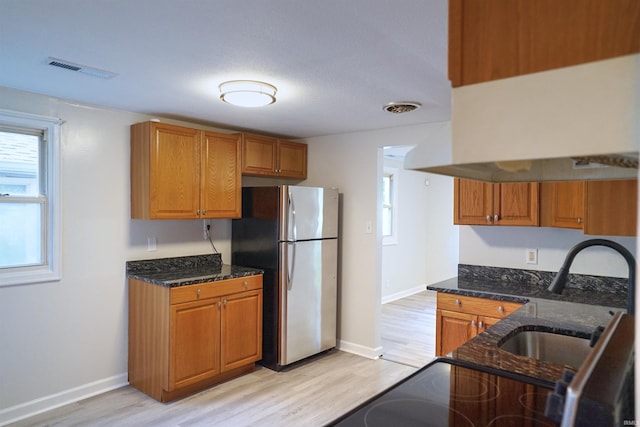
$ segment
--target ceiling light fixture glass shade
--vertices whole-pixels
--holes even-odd
[[[275,96],[278,89],[274,86],[260,81],[242,80],[235,80],[222,83],[219,85],[220,95],[220,99],[225,102],[233,105],[245,107],[259,107],[269,105],[275,102]]]

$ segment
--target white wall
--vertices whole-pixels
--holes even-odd
[[[210,252],[210,245],[202,239],[202,224],[198,221],[146,221],[129,219],[129,125],[150,118],[138,114],[77,105],[59,100],[0,87],[0,108],[63,118],[62,135],[62,280],[58,282],[0,288],[0,424],[16,417],[125,384],[127,380],[127,292],[125,273],[126,260],[199,254]],[[230,260],[230,220],[213,221],[213,238],[226,261]],[[147,235],[158,238],[157,252],[147,252]]]
[[[339,296],[339,344],[342,349],[374,358],[381,353],[381,344],[378,326],[380,313],[382,275],[381,270],[381,227],[378,216],[380,194],[378,181],[382,170],[382,147],[390,145],[413,145],[427,141],[433,125],[422,125],[382,130],[312,138],[308,139],[310,161],[306,185],[325,185],[337,187],[343,196],[342,210],[341,259],[341,286]],[[376,227],[377,233],[366,234],[366,224],[370,220]]]
[[[636,256],[636,237],[588,236],[577,230],[534,227],[498,227],[476,226],[460,226],[460,243],[459,262],[463,264],[481,265],[555,272],[560,268],[569,249],[579,242],[596,237],[602,237],[618,242]],[[571,272],[576,273],[602,276],[627,277],[628,269],[626,262],[617,252],[605,247],[592,247],[580,252],[572,264]],[[528,248],[538,249],[538,265],[526,264],[526,252]]]
[[[397,210],[398,214],[397,229],[397,244],[382,245],[382,264],[381,268],[382,294],[382,303],[387,302],[410,295],[418,291],[425,291],[425,286],[457,275],[458,253],[458,227],[453,225],[453,178],[403,169],[403,161],[385,159],[383,165],[397,168]]]

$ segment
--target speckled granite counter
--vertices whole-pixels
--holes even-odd
[[[255,275],[264,273],[259,269],[223,264],[220,253],[219,254],[202,255],[135,261],[127,261],[126,265],[127,271],[127,277],[167,287],[176,287]]]
[[[523,307],[455,350],[448,357],[521,374],[548,381],[555,381],[561,377],[564,366],[520,356],[502,350],[498,347],[510,337],[523,330],[553,331],[575,336],[588,337],[598,325],[606,326],[611,318],[610,311],[626,310],[626,280],[596,278],[596,282],[604,280],[600,285],[592,283],[589,276],[576,278],[577,286],[567,288],[562,295],[557,295],[545,290],[553,275],[546,282],[538,273],[532,274],[525,270],[516,271],[516,277],[510,275],[496,276],[497,271],[486,271],[486,267],[460,266],[458,277],[427,286],[427,290],[470,296],[526,303]]]

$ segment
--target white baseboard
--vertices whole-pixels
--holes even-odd
[[[128,385],[128,373],[121,374],[86,384],[51,395],[40,398],[4,409],[0,410],[0,426],[2,426],[72,403],[118,388]]]
[[[372,359],[377,359],[381,357],[382,353],[382,347],[373,348],[364,346],[346,341],[340,340],[338,343],[338,349],[343,351],[367,358]]]
[[[413,288],[408,289],[389,295],[382,297],[381,302],[383,304],[387,303],[421,292],[426,290],[426,284],[420,285]]]

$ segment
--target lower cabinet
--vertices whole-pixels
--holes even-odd
[[[436,325],[436,356],[444,356],[518,309],[523,304],[512,302],[442,293],[437,293]]]
[[[132,386],[160,401],[166,402],[253,370],[255,362],[261,359],[262,341],[262,276],[258,275],[174,288],[169,288],[132,279],[129,283],[129,381]]]

